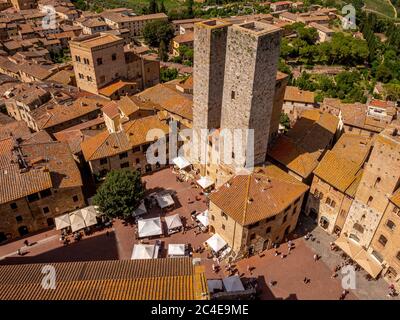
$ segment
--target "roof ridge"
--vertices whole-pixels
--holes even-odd
[[[247,175],[247,182],[245,196],[244,210],[243,215],[243,219],[242,223],[244,226],[246,219],[247,211],[248,197],[250,185],[250,180],[252,175]]]
[[[110,136],[110,132],[109,134],[108,130],[103,131],[105,132],[100,132],[99,134],[89,138],[89,139],[86,140],[86,144],[87,143],[98,136],[99,135],[106,133],[108,133],[107,134],[104,139],[93,152],[89,155],[88,160],[93,156],[106,141]],[[85,143],[85,141],[82,142]]]

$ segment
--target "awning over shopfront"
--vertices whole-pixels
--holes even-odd
[[[158,257],[159,246],[155,245],[136,244],[133,249],[131,260],[142,259],[154,259]]]
[[[55,218],[56,230],[60,230],[69,227],[71,224],[69,216],[69,214],[65,214]]]
[[[213,251],[217,253],[227,245],[226,241],[220,236],[217,234],[215,234],[205,242],[212,248]]]
[[[362,249],[363,248],[352,240],[348,238],[344,237],[339,237],[335,242],[336,245],[345,252],[348,256],[354,260],[356,256]]]
[[[208,177],[206,176],[201,177],[198,181],[197,179],[197,182],[200,186],[201,188],[206,189],[207,189],[214,185],[214,181]]]
[[[156,197],[157,202],[161,209],[167,208],[172,206],[174,205],[174,201],[171,195],[167,193],[166,194],[158,195]]]
[[[153,218],[147,219],[138,220],[138,229],[139,237],[141,238],[154,236],[162,234],[161,220],[158,216],[157,218]]]
[[[184,256],[185,254],[185,244],[169,244],[168,247],[168,255],[171,256]]]
[[[209,224],[208,214],[208,210],[205,210],[205,211],[197,215],[196,217],[204,227],[207,227]]]
[[[222,280],[225,288],[227,292],[245,291],[243,290],[245,290],[243,285],[238,275],[233,275]]]
[[[381,265],[366,251],[365,250],[361,250],[357,255],[355,260],[357,263],[359,265],[374,278],[376,278],[382,270],[383,269]]]
[[[367,251],[358,244],[351,239],[344,237],[339,237],[334,243],[341,249],[354,261],[360,266],[374,278],[376,278],[383,269],[379,262],[374,259]]]
[[[190,166],[191,164],[187,159],[181,156],[179,156],[175,158],[171,161],[180,169],[184,169]]]

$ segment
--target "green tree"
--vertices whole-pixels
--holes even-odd
[[[188,17],[191,18],[193,17],[193,5],[194,1],[192,0],[186,0],[187,12]]]
[[[290,120],[289,116],[285,113],[281,113],[280,118],[280,124],[285,127],[285,131],[288,131],[286,130],[290,129]]]
[[[100,211],[110,218],[127,218],[131,216],[133,212],[139,205],[144,196],[144,187],[141,181],[141,177],[139,171],[121,170],[113,170],[107,174],[105,180],[98,190],[93,199],[95,205],[99,206]]]
[[[156,0],[150,0],[149,3],[149,8],[148,10],[150,14],[152,14],[157,13],[158,9]]]
[[[159,48],[159,59],[164,62],[168,60],[168,55],[167,48],[165,44],[164,40],[161,40]]]
[[[145,26],[143,31],[143,35],[146,42],[148,44],[155,47],[159,47],[162,40],[163,40],[167,48],[171,40],[174,36],[175,30],[171,23],[165,21],[155,20],[157,21],[148,22]]]
[[[160,6],[160,10],[159,11],[163,13],[167,13],[167,11],[164,4],[164,0],[162,0]]]
[[[161,68],[160,72],[160,76],[161,82],[167,82],[176,79],[178,76],[178,70],[175,68]]]
[[[400,81],[397,81],[397,84],[396,82],[392,83],[389,83],[384,85],[384,90],[385,88],[387,98],[392,101],[396,101],[400,100]]]

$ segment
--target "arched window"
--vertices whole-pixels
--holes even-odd
[[[378,187],[376,186],[381,182],[381,178],[379,177],[378,176],[375,182],[374,187]]]
[[[373,198],[371,195],[368,199],[367,205],[369,206],[373,200]]]

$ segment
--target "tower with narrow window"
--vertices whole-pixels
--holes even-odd
[[[228,31],[225,67],[225,74],[221,118],[221,129],[254,129],[254,165],[265,163],[273,107],[278,63],[280,49],[281,29],[269,24],[254,21],[231,26]],[[241,145],[241,155],[245,156],[252,146],[252,142],[243,136],[244,141]],[[238,155],[232,154],[233,159]]]

